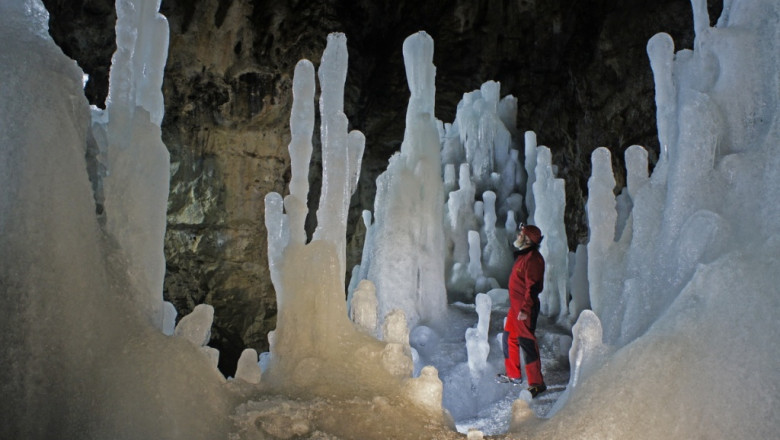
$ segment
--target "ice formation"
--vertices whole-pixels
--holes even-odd
[[[176,326],[174,331],[174,335],[185,339],[199,347],[206,345],[210,339],[211,327],[213,321],[214,311],[213,307],[207,304],[200,304],[195,307],[191,313],[183,317]]]
[[[413,379],[413,352],[409,344],[409,330],[404,308],[393,309],[384,315],[381,325],[384,342],[376,339],[373,326],[379,325],[376,310],[382,310],[378,288],[374,292],[374,282],[362,280],[353,295],[352,316],[357,322],[349,321],[343,289],[346,212],[332,207],[347,207],[357,178],[350,170],[354,164],[359,164],[362,148],[354,148],[354,139],[363,140],[362,135],[356,132],[335,137],[333,127],[322,128],[322,136],[333,136],[323,147],[334,151],[322,153],[331,157],[331,166],[323,166],[323,183],[336,184],[339,190],[327,197],[328,205],[318,211],[318,225],[312,241],[307,244],[303,228],[291,229],[292,216],[305,217],[305,192],[292,190],[282,203],[280,194],[270,193],[266,198],[266,224],[268,231],[268,252],[278,304],[277,324],[263,381],[270,389],[295,395],[335,397],[341,399],[370,398],[384,395],[383,405],[398,408],[409,404],[423,410],[427,423],[442,424],[445,417],[441,405],[441,382],[434,367],[423,368],[420,377]],[[323,124],[330,114],[339,128],[346,128],[347,122],[343,116],[343,89],[347,64],[345,35],[336,33],[330,35],[318,72],[322,87],[332,87],[342,95],[339,99],[330,91],[322,91],[320,102]],[[293,139],[289,148],[291,156],[301,155],[292,162],[300,165],[293,170],[293,181],[308,175],[309,143],[312,133],[310,106],[295,103],[290,119],[291,131],[302,137]],[[304,60],[297,64],[293,84],[295,101],[302,99],[311,100],[314,95],[314,71],[311,63]],[[255,416],[250,412],[237,415],[239,422]],[[351,176],[346,181],[330,173]],[[409,82],[414,96],[416,83]],[[412,420],[419,420],[414,414],[406,414]],[[424,34],[419,39],[425,44]]]
[[[48,15],[39,1],[4,0],[0,2],[0,72],[4,85],[0,89],[0,248],[0,294],[5,306],[0,314],[0,332],[4,349],[0,353],[0,389],[2,393],[0,438],[14,439],[83,438],[97,439],[182,438],[222,438],[229,424],[225,416],[232,410],[222,379],[203,352],[186,340],[162,335],[162,232],[165,226],[168,162],[155,120],[154,102],[140,97],[154,81],[130,75],[146,86],[135,87],[136,97],[120,105],[120,92],[113,93],[107,116],[109,127],[126,126],[129,144],[110,161],[114,167],[104,181],[105,223],[95,213],[100,202],[89,179],[86,157],[96,129],[83,90],[83,72],[54,44],[48,34]],[[125,35],[126,26],[157,30],[162,22],[151,2],[122,2],[145,12],[130,19],[121,8],[117,34]],[[126,179],[126,192],[107,191],[111,179]],[[112,68],[111,81],[127,82],[123,86],[139,85]],[[145,49],[133,43],[127,49],[139,56]],[[136,69],[117,59],[117,69]],[[164,40],[157,40],[154,47],[164,52]],[[153,67],[135,58],[137,68]],[[145,161],[163,160],[144,169]]]
[[[329,201],[317,212],[321,222],[311,243],[306,244],[306,234],[302,227],[306,212],[307,185],[298,183],[284,200],[276,192],[266,195],[266,225],[268,232],[268,253],[279,311],[269,372],[298,370],[297,376],[305,381],[315,380],[315,373],[304,369],[319,359],[318,363],[334,362],[346,353],[321,342],[353,337],[353,328],[347,316],[345,302],[339,299],[343,278],[344,233],[339,239],[330,239],[343,225],[336,220],[342,216],[341,207],[351,194],[351,180],[344,179],[344,167],[351,168],[359,158],[352,156],[348,145],[347,122],[343,114],[343,99],[326,90],[320,97],[320,109],[323,114],[323,126],[334,124],[331,128],[340,133],[329,133],[323,127],[322,134],[330,137],[327,143],[329,163],[338,162],[332,167],[326,169],[322,180],[335,187],[323,192],[322,198]],[[293,85],[294,105],[290,120],[293,136],[289,149],[294,168],[292,182],[303,182],[302,176],[308,176],[311,137],[313,133],[313,98],[315,94],[314,68],[308,60],[302,60],[296,67]],[[347,63],[346,40],[343,34],[330,34],[320,68],[320,83],[329,85],[342,93]],[[293,269],[303,264],[308,270],[300,272]]]
[[[490,297],[484,293],[480,293],[475,297],[476,310],[478,317],[478,321],[476,327],[468,328],[465,335],[469,370],[474,383],[478,383],[479,379],[484,375],[487,367],[487,363],[490,347],[488,339],[488,335],[492,302]]]
[[[448,296],[451,301],[473,301],[474,295],[506,284],[513,259],[511,246],[516,226],[524,209],[522,191],[526,184],[525,173],[519,163],[519,156],[514,137],[517,100],[510,95],[500,99],[500,83],[488,80],[480,89],[465,94],[458,105],[455,122],[443,125],[441,139],[441,152],[446,193],[444,230],[446,238],[445,264]]]
[[[670,36],[658,33],[647,45],[656,81],[656,103],[661,156],[651,176],[647,175],[647,157],[635,146],[626,151],[630,210],[624,227],[620,230],[607,151],[594,151],[588,212],[591,235],[587,258],[590,300],[603,328],[603,341],[618,349],[605,364],[590,373],[577,373],[583,351],[573,349],[575,371],[570,400],[555,417],[562,424],[576,424],[605,413],[619,415],[600,427],[590,425],[578,435],[660,437],[667,436],[729,438],[765,438],[775,436],[780,423],[774,408],[778,399],[777,344],[770,342],[779,336],[773,316],[780,306],[777,295],[780,216],[775,200],[780,184],[778,158],[780,82],[776,74],[780,61],[777,49],[779,7],[775,1],[727,1],[717,25],[711,28],[703,1],[692,1],[696,34],[694,49],[675,52]],[[549,423],[538,434],[567,431]],[[606,389],[622,391],[624,396],[610,396]],[[638,416],[640,404],[649,419]]]
[[[162,294],[165,265],[162,242],[165,234],[167,201],[170,175],[168,150],[162,142],[160,128],[164,110],[161,86],[168,47],[168,20],[159,13],[159,2],[139,1],[118,1],[116,29],[118,45],[112,59],[105,111],[92,106],[92,120],[87,152],[91,159],[90,176],[101,221],[105,222],[105,230],[121,248],[128,276],[146,294],[133,297],[151,322],[161,330],[163,325],[163,305]]]
[[[343,207],[358,170],[361,135],[345,133],[339,98],[323,91],[322,112],[334,137],[326,141],[338,164],[323,171],[341,173],[323,180],[338,194],[317,219],[323,223],[309,245],[303,232],[310,142],[313,130],[314,67],[303,61],[296,68],[294,113],[291,117],[293,178],[289,197],[268,196],[269,254],[279,305],[279,323],[261,382],[235,392],[198,344],[160,332],[162,300],[152,293],[156,269],[140,275],[139,255],[154,256],[163,243],[144,236],[127,245],[139,225],[131,215],[123,222],[110,216],[133,205],[122,206],[107,181],[119,175],[131,180],[126,186],[155,200],[166,197],[155,177],[137,170],[137,145],[151,146],[157,160],[166,159],[158,141],[138,134],[160,122],[159,103],[112,88],[112,109],[93,117],[82,92],[82,71],[53,44],[47,32],[48,15],[38,0],[0,0],[0,73],[5,81],[0,93],[0,282],[5,306],[0,313],[4,351],[0,352],[1,438],[188,439],[289,437],[368,438],[456,438],[440,408],[445,401],[460,418],[496,395],[473,394],[462,343],[444,371],[426,365],[415,379],[381,365],[402,366],[407,355],[403,335],[390,344],[376,340],[349,321],[343,295]],[[646,156],[638,146],[626,151],[628,189],[616,201],[605,150],[596,150],[589,217],[592,242],[573,256],[570,311],[586,309],[575,326],[570,361],[574,369],[566,397],[550,420],[538,419],[526,399],[516,399],[506,417],[511,431],[505,438],[774,438],[780,429],[777,313],[780,308],[780,206],[776,202],[780,181],[779,55],[780,7],[775,0],[727,0],[717,26],[710,27],[703,0],[694,0],[695,49],[675,52],[669,35],[659,34],[647,46],[656,81],[660,159],[649,176]],[[121,2],[119,26],[138,12],[137,33],[118,31],[120,42],[112,82],[142,74],[160,54],[139,49],[135,41],[162,43],[154,1]],[[406,140],[430,137],[439,145],[439,133],[433,120],[431,64],[408,63],[413,109],[426,108],[431,113],[411,113]],[[343,36],[330,37],[320,83],[337,89],[346,69]],[[447,335],[420,325],[407,327],[409,342],[426,359],[435,358]],[[431,168],[405,170],[435,180],[442,212],[442,162],[427,150],[405,149],[393,160],[400,165],[405,153]],[[533,132],[525,133],[526,182],[537,182],[538,149]],[[525,195],[527,215],[538,218],[542,204],[523,182],[516,167],[514,192]],[[467,158],[459,137],[444,128],[443,149],[450,157]],[[127,160],[100,162],[98,145],[124,145]],[[468,166],[485,186],[503,182],[501,171]],[[473,206],[475,231],[479,237],[488,210],[480,201]],[[165,206],[154,202],[145,207],[150,223],[164,217]],[[478,120],[507,123],[512,108],[498,103],[499,117]],[[148,77],[136,85],[142,96],[160,88]],[[130,53],[140,56],[124,77],[118,74]],[[480,108],[491,110],[495,95],[490,87]],[[369,231],[389,220],[377,212]],[[479,392],[494,392],[488,383],[479,382]],[[490,159],[472,154],[478,166]],[[504,295],[494,287],[491,298]],[[251,351],[244,362],[256,362]]]
[[[550,149],[544,146],[539,146],[536,153],[537,163],[534,174],[535,180],[531,186],[533,191],[535,203],[534,222],[543,232],[544,236],[540,247],[540,251],[545,259],[544,291],[540,298],[543,314],[563,320],[568,318],[568,242],[564,224],[565,195],[564,180],[556,177],[552,167],[552,158]]]
[[[376,288],[370,280],[361,280],[354,291],[354,295],[351,299],[350,318],[355,324],[362,328],[371,335],[378,336],[377,327],[378,322],[377,311],[378,302],[376,296]]]
[[[380,325],[387,313],[394,309],[404,310],[410,329],[419,324],[439,326],[446,311],[447,301],[444,279],[444,241],[441,204],[443,197],[439,136],[434,117],[435,71],[433,64],[433,39],[423,31],[406,38],[403,48],[408,83],[411,94],[407,109],[405,133],[400,152],[393,156],[387,169],[377,180],[377,193],[375,203],[374,222],[371,226],[371,243],[363,252],[370,255],[364,259],[360,272],[375,285],[379,305],[378,316]]]
[[[251,384],[256,384],[260,382],[262,377],[262,371],[259,362],[259,358],[257,352],[253,349],[245,349],[242,353],[238,361],[235,378]]]

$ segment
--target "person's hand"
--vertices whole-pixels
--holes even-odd
[[[518,314],[517,319],[521,321],[526,320],[528,317],[529,316],[525,313],[521,311]]]

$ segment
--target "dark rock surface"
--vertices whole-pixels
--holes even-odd
[[[536,131],[539,144],[550,147],[567,191],[566,221],[570,249],[588,238],[583,211],[592,150],[603,145],[612,150],[614,166],[622,186],[622,152],[633,143],[648,147],[652,161],[657,155],[653,80],[645,49],[647,40],[658,31],[670,33],[678,49],[693,46],[692,10],[688,0],[512,0],[350,1],[162,0],[161,12],[169,19],[171,36],[163,90],[166,109],[162,136],[171,154],[171,188],[166,242],[167,272],[164,294],[183,316],[204,301],[216,308],[211,345],[221,350],[221,369],[231,375],[243,347],[267,350],[266,333],[275,327],[275,298],[268,274],[263,198],[270,190],[284,194],[289,177],[288,130],[293,67],[301,57],[318,63],[329,32],[342,31],[348,37],[349,61],[345,105],[352,129],[360,129],[368,138],[359,187],[353,201],[349,268],[359,261],[362,236],[359,214],[364,209],[372,209],[376,178],[385,169],[389,156],[400,147],[408,93],[401,51],[403,39],[421,29],[434,37],[437,72],[437,118],[450,123],[461,95],[492,79],[502,82],[502,95],[512,94],[519,99],[517,129]],[[91,103],[103,107],[114,44],[114,0],[43,0],[51,14],[50,31],[56,42],[91,76],[85,92]],[[310,206],[316,209],[318,168],[316,140]],[[721,11],[722,0],[709,0],[709,12],[713,24]]]

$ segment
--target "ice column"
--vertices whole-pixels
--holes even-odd
[[[291,170],[290,194],[285,199],[285,208],[289,216],[289,227],[292,239],[295,243],[304,244],[307,239],[304,228],[305,220],[308,212],[307,201],[309,189],[308,172],[312,151],[312,136],[315,118],[314,99],[315,88],[314,79],[314,68],[311,62],[307,60],[300,60],[296,66],[293,81],[293,102],[290,119],[291,139],[288,149],[290,154]]]
[[[485,238],[485,242],[482,252],[482,259],[485,275],[489,278],[506,281],[509,277],[513,261],[512,252],[509,248],[510,243],[506,236],[504,228],[498,229],[496,227],[497,216],[496,213],[496,196],[494,192],[490,191],[483,192],[484,222],[483,231]]]
[[[535,182],[531,185],[536,203],[534,218],[535,223],[541,230],[545,237],[540,246],[540,250],[545,260],[544,290],[541,299],[542,311],[545,315],[552,316],[566,317],[568,310],[568,295],[567,291],[568,271],[568,244],[564,222],[565,196],[565,183],[563,179],[555,178],[552,168],[552,161],[550,149],[541,145],[537,150],[537,164],[535,170]]]
[[[492,302],[491,298],[486,293],[478,293],[475,299],[476,309],[478,316],[478,322],[476,327],[468,328],[465,335],[469,369],[473,384],[477,384],[487,367],[487,359],[489,354],[490,348],[488,340],[488,335]]]
[[[588,273],[590,300],[593,311],[600,317],[603,305],[601,300],[606,294],[603,280],[606,269],[603,265],[614,239],[617,216],[615,209],[615,197],[613,191],[615,183],[611,165],[611,156],[609,150],[601,146],[592,153],[592,175],[588,182],[589,196],[586,205],[590,234],[587,248],[588,258]]]
[[[524,137],[524,141],[525,162],[524,164],[527,177],[526,196],[525,200],[527,212],[527,223],[534,224],[535,201],[533,191],[533,183],[535,180],[535,172],[537,161],[536,157],[537,151],[537,141],[536,134],[532,131],[526,131]]]
[[[92,134],[95,144],[90,147],[91,160],[97,163],[91,174],[98,212],[108,231],[124,251],[129,278],[135,282],[141,309],[153,325],[161,329],[163,318],[162,288],[165,269],[163,246],[169,185],[169,154],[161,139],[160,125],[164,111],[161,87],[168,45],[168,26],[166,18],[158,13],[160,0],[117,0],[117,49],[113,56],[105,111],[93,107]]]
[[[348,122],[343,110],[343,99],[348,60],[345,34],[335,33],[329,35],[327,44],[318,73],[322,91],[320,101],[322,156],[323,169],[327,168],[332,171],[323,174],[322,190],[317,215],[318,223],[313,240],[326,240],[336,243],[339,261],[339,271],[343,278],[346,271],[346,227],[350,198],[356,187],[365,143],[365,136],[359,131],[348,132]]]
[[[377,194],[375,202],[375,219],[370,260],[367,276],[376,285],[380,320],[393,309],[403,309],[411,330],[421,321],[436,323],[445,314],[447,301],[444,280],[445,244],[443,230],[443,190],[439,135],[434,117],[435,69],[432,63],[433,53],[433,39],[423,31],[406,38],[403,47],[408,83],[411,93],[406,116],[406,128],[400,152],[392,157],[387,169],[377,180]]]
[[[570,255],[572,262],[569,266],[572,268],[569,283],[572,298],[569,304],[569,322],[575,322],[583,310],[590,308],[590,302],[588,293],[587,264],[588,266],[587,251],[587,246],[580,243],[574,253]]]
[[[647,51],[652,69],[654,74],[657,128],[661,152],[653,175],[654,179],[665,181],[670,146],[676,142],[677,132],[677,119],[676,90],[673,77],[674,44],[671,36],[665,33],[655,34],[648,42]]]

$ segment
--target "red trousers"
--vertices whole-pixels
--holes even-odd
[[[540,354],[536,339],[534,334],[539,312],[539,307],[537,303],[533,308],[531,315],[524,321],[517,320],[517,315],[507,317],[503,336],[503,344],[506,374],[511,378],[521,378],[520,348],[522,348],[525,361],[525,371],[529,386],[544,384],[541,368]]]

